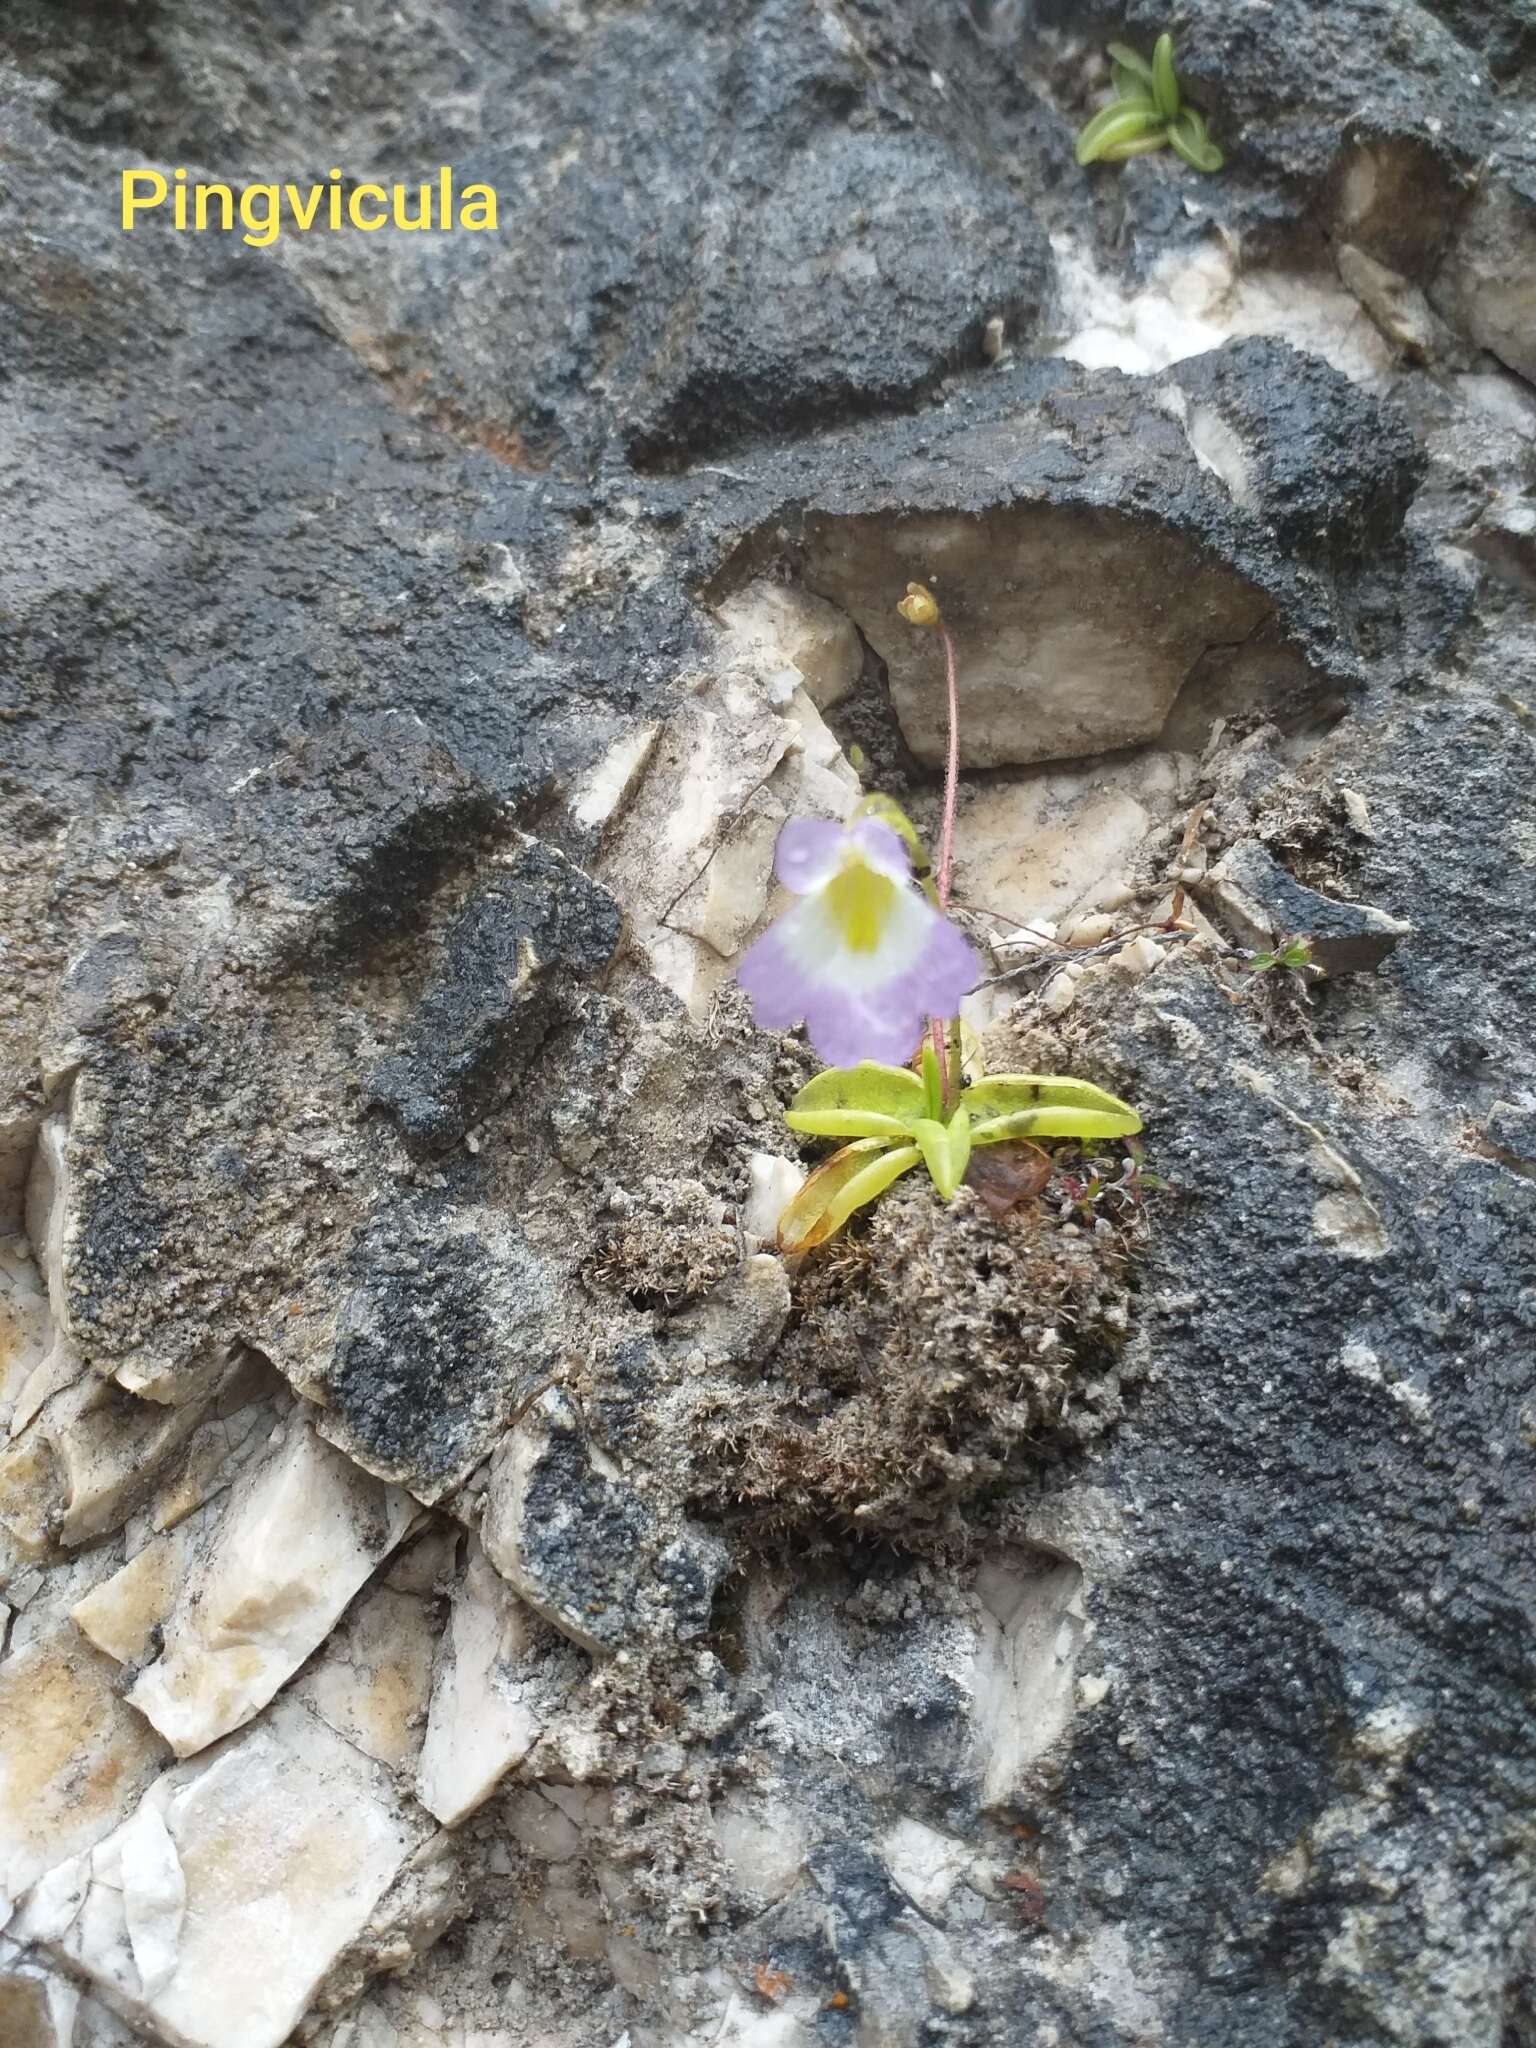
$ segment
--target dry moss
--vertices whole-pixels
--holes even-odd
[[[634,1307],[667,1311],[700,1298],[719,1282],[738,1259],[740,1248],[736,1232],[724,1222],[721,1206],[697,1180],[647,1176],[634,1191],[616,1190],[609,1198],[606,1218],[595,1253],[583,1273],[595,1288],[624,1294]]]
[[[1062,1222],[1050,1198],[994,1219],[967,1190],[948,1208],[927,1181],[913,1177],[884,1196],[864,1230],[805,1260],[795,1278],[792,1320],[763,1378],[742,1376],[699,1406],[698,1504],[772,1531],[829,1521],[910,1545],[952,1538],[962,1526],[961,1510],[1019,1470],[1033,1453],[1096,1436],[1120,1411],[1129,1310],[1128,1265],[1138,1221],[1084,1228]]]

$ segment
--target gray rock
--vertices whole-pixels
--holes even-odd
[[[711,1532],[668,1516],[657,1504],[644,1498],[586,1441],[577,1412],[562,1394],[545,1392],[509,1436],[491,1463],[481,1534],[487,1557],[524,1600],[557,1628],[596,1655],[655,1641],[694,1640],[708,1627],[715,1588],[729,1560],[725,1547]]]
[[[998,373],[984,391],[964,393],[922,420],[814,443],[779,465],[776,501],[756,512],[745,490],[725,518],[737,544],[713,566],[712,594],[732,589],[775,559],[793,561],[810,587],[846,609],[889,668],[892,699],[906,742],[921,762],[941,763],[947,739],[943,663],[934,636],[909,628],[894,609],[909,579],[931,584],[960,649],[961,764],[982,767],[1093,754],[1156,737],[1187,677],[1199,666],[1233,667],[1252,647],[1290,644],[1322,676],[1348,677],[1353,668],[1332,595],[1315,575],[1278,550],[1269,528],[1200,460],[1188,429],[1131,378],[1054,363]],[[1377,516],[1389,526],[1404,496],[1399,486]],[[1325,550],[1349,524],[1343,517],[1319,542]]]
[[[227,1346],[259,1349],[349,1456],[426,1498],[445,1551],[547,1399],[513,1550],[603,1664],[517,1767],[544,1830],[499,1796],[456,1835],[469,1916],[354,2015],[329,2015],[419,1944],[377,1919],[299,2024],[318,2039],[413,2037],[435,1998],[451,2031],[638,2043],[943,2039],[977,2048],[1199,2040],[1202,2048],[1499,2048],[1533,2033],[1530,1377],[1536,1212],[1522,1109],[1530,1094],[1530,626],[1509,593],[1458,556],[1494,497],[1527,494],[1528,406],[1501,363],[1523,364],[1529,25],[1516,1],[1193,2],[1174,24],[1181,72],[1229,156],[1213,180],[1161,157],[1079,172],[1069,145],[1104,73],[1088,31],[1150,46],[1166,8],[663,0],[648,8],[428,5],[70,10],[17,0],[0,24],[7,386],[0,466],[15,530],[0,561],[1,1189],[19,1191],[51,1090],[73,1089],[60,1293],[90,1401],[8,1446],[38,1506],[35,1559],[0,1541],[5,1670],[140,1540],[125,1514],[178,1512],[165,1444],[219,1436],[214,1389]],[[975,673],[1002,687],[1036,617],[1066,637],[1042,672],[1105,685],[1072,745],[1149,735],[1178,689],[1178,794],[1349,896],[1288,926],[1387,903],[1414,924],[1389,973],[1239,1005],[1192,945],[1142,980],[1092,975],[1049,1029],[1015,1011],[1010,1063],[1088,1074],[1137,1102],[1155,1175],[1119,1287],[1138,1371],[1069,1443],[1031,1435],[1025,1464],[955,1522],[953,1557],[902,1557],[828,1518],[781,1545],[695,1523],[694,1414],[771,1371],[785,1329],[814,1361],[807,1289],[771,1261],[738,1277],[726,1215],[807,1055],[748,1030],[728,992],[700,1023],[607,942],[612,917],[574,878],[604,852],[563,794],[599,758],[681,732],[718,682],[712,585],[812,563],[845,586],[874,654],[837,714],[927,828],[934,778],[900,748],[880,674],[937,691],[936,655],[891,610],[906,575],[936,577]],[[1475,375],[1401,373],[1369,396],[1270,341],[1138,382],[1049,361],[1041,233],[1123,285],[1218,235],[1243,253],[1230,317],[1288,319],[1328,233],[1398,281],[1355,286],[1455,323]],[[135,157],[243,179],[313,165],[410,178],[444,160],[502,189],[498,236],[290,236],[274,251],[113,221],[115,173]],[[129,1479],[60,1560],[53,1447],[80,1459],[86,1407]],[[630,1202],[642,1287],[603,1273],[609,1203],[655,1180],[692,1188],[704,1243]],[[549,1011],[519,1009],[497,954],[550,910]],[[38,1954],[3,1945],[0,1991],[39,2025]],[[258,1723],[273,1784],[295,1784],[291,1701]],[[230,1899],[249,1895],[252,1830],[214,1826]],[[1130,877],[1160,891],[1184,821],[1170,816]],[[79,1795],[68,1742],[22,1832]],[[852,1340],[836,1362],[877,1405],[879,1374]],[[1028,1598],[995,1587],[998,1555],[1027,1558]],[[1398,405],[1434,461],[1418,495]],[[1344,829],[1339,788],[1367,804],[1373,837]],[[54,1890],[65,1956],[88,1923]],[[751,1986],[764,1963],[794,1979],[778,2003]],[[1011,361],[972,347],[994,309]],[[1077,1258],[1113,1256],[1078,1220]],[[807,1370],[813,1417],[837,1390]]]
[[[1185,360],[1173,368],[1169,379],[1189,400],[1184,424],[1199,457],[1227,479],[1238,502],[1271,525],[1287,549],[1325,559],[1344,559],[1395,540],[1426,467],[1426,456],[1399,407],[1368,394],[1328,363],[1272,339],[1254,336]]]
[[[1499,150],[1482,166],[1476,188],[1453,243],[1430,285],[1430,301],[1452,324],[1527,380],[1536,380],[1536,176],[1536,156],[1527,139],[1525,148]]]
[[[1496,1102],[1489,1111],[1487,1125],[1489,1140],[1498,1152],[1523,1169],[1536,1171],[1536,1105]]]
[[[1000,317],[1015,338],[1029,335],[1038,316],[1051,265],[1045,236],[1004,182],[983,177],[956,154],[920,137],[875,133],[838,135],[805,151],[780,172],[772,193],[756,192],[706,229],[695,259],[696,279],[680,301],[669,332],[637,395],[629,449],[641,460],[713,450],[745,435],[812,425],[930,397],[945,371],[980,367],[984,323]]]
[[[1208,874],[1203,887],[1217,912],[1249,948],[1268,948],[1287,938],[1304,938],[1309,943],[1311,963],[1331,977],[1370,970],[1380,965],[1412,929],[1411,925],[1369,905],[1342,902],[1297,883],[1259,841],[1244,841],[1233,847]]]
[[[570,980],[606,966],[619,940],[620,914],[611,897],[559,854],[533,840],[524,840],[501,869],[492,869],[446,936],[442,969],[414,1015],[409,1047],[381,1062],[372,1076],[372,1097],[392,1111],[412,1148],[430,1154],[458,1141],[471,1123],[512,1090],[548,1033],[570,1010]]]
[[[1497,576],[1525,594],[1536,593],[1536,501],[1502,498],[1487,507],[1461,543],[1488,564]]]

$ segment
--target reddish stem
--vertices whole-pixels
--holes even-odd
[[[940,910],[948,911],[957,803],[958,773],[959,722],[956,659],[954,645],[947,627],[941,622],[938,629],[945,655],[948,708],[948,747],[940,856],[937,874],[937,891]]]
[[[958,706],[957,669],[954,645],[947,628],[941,621],[938,628],[945,656],[948,715],[948,745],[943,816],[936,890],[940,912],[947,912],[950,894],[958,787]],[[930,1020],[930,1036],[939,1067],[943,1109],[946,1117],[951,1114],[959,1097],[961,1082],[958,1023],[950,1041],[940,1020]]]

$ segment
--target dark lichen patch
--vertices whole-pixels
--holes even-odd
[[[472,1122],[511,1092],[552,1029],[571,1013],[572,981],[607,964],[619,940],[622,918],[611,896],[552,848],[525,839],[510,860],[477,888],[447,936],[442,966],[411,1021],[405,1046],[379,1063],[371,1082],[372,1098],[392,1113],[412,1151],[430,1155],[458,1142]]]
[[[357,1282],[338,1317],[334,1356],[322,1392],[349,1453],[383,1476],[409,1484],[421,1499],[435,1500],[485,1454],[513,1414],[554,1371],[553,1309],[547,1277],[507,1219],[484,1218],[478,1230],[441,1204],[401,1205],[380,1215],[352,1256]]]
[[[914,1547],[963,1542],[967,1522],[993,1489],[1036,1456],[1093,1439],[1121,1412],[1131,1311],[1130,1262],[1142,1226],[1139,1216],[1089,1227],[1065,1220],[1053,1195],[995,1218],[967,1189],[948,1207],[928,1182],[912,1179],[883,1197],[866,1229],[805,1260],[795,1278],[791,1322],[767,1369],[722,1386],[697,1409],[699,1504],[770,1534],[827,1522]]]

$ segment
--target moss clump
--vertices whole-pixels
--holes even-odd
[[[635,1191],[617,1190],[611,1195],[596,1253],[584,1269],[584,1277],[599,1290],[624,1294],[635,1308],[668,1312],[705,1295],[740,1258],[737,1233],[724,1222],[721,1204],[696,1180],[646,1176]]]
[[[722,1388],[697,1410],[697,1504],[772,1532],[830,1521],[913,1547],[952,1541],[964,1526],[963,1510],[1020,1469],[1033,1452],[1096,1436],[1120,1411],[1130,1300],[1127,1269],[1140,1218],[1086,1229],[1063,1222],[1051,1197],[993,1218],[967,1189],[948,1207],[929,1184],[913,1179],[884,1196],[865,1230],[804,1261],[795,1279],[792,1319],[767,1368]]]

